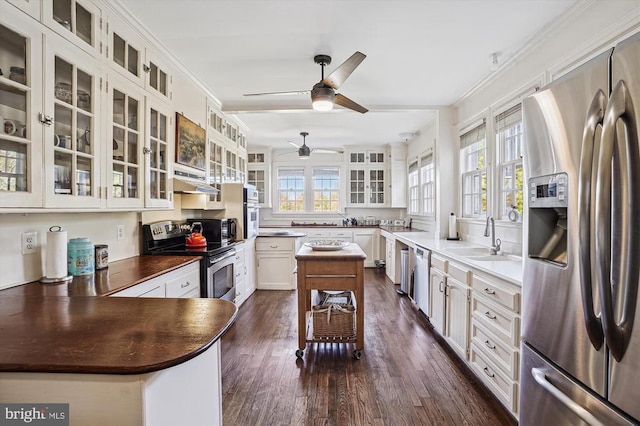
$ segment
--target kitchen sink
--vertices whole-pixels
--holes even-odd
[[[482,262],[489,261],[514,261],[519,260],[521,259],[513,256],[505,255],[485,255],[483,256],[468,256],[467,259],[473,261],[478,261]]]
[[[463,256],[476,256],[489,255],[489,248],[477,247],[461,247],[457,248],[450,248],[446,249],[446,251],[456,255]]]

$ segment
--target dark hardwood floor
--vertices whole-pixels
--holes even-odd
[[[408,298],[399,296],[382,271],[367,268],[365,278],[365,347],[360,361],[352,358],[353,344],[308,344],[302,360],[296,359],[297,339],[297,306],[296,291],[257,291],[240,309],[236,322],[222,338],[223,415],[225,425],[511,425],[516,422],[443,343],[435,337],[426,318],[414,308]]]

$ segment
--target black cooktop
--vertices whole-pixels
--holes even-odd
[[[207,247],[189,247],[184,243],[180,243],[166,247],[158,248],[154,250],[149,250],[147,254],[158,255],[197,255],[211,257],[225,252],[234,247],[237,242],[223,244],[217,243],[207,243]]]

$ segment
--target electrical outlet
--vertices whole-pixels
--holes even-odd
[[[37,237],[37,232],[27,232],[21,234],[22,246],[22,254],[24,255],[36,253],[38,244]]]
[[[117,228],[117,240],[119,241],[124,239],[125,237],[125,230],[124,225],[118,225]]]

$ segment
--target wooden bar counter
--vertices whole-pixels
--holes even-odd
[[[76,277],[68,284],[47,285],[31,283],[0,291],[0,403],[68,403],[70,407],[70,425],[90,425],[222,424],[222,402],[220,352],[220,337],[233,323],[237,314],[237,306],[225,300],[201,298],[170,298],[104,297],[198,261],[200,257],[186,256],[141,256],[111,263],[108,269],[101,270],[90,276]]]
[[[351,243],[341,250],[329,251],[316,251],[305,245],[296,253],[297,267],[298,313],[298,331],[299,343],[296,355],[301,358],[307,343],[314,340],[307,340],[307,312],[311,310],[311,290],[334,290],[353,291],[356,299],[356,334],[354,356],[357,360],[364,347],[364,262],[366,255],[362,249],[355,243]]]

